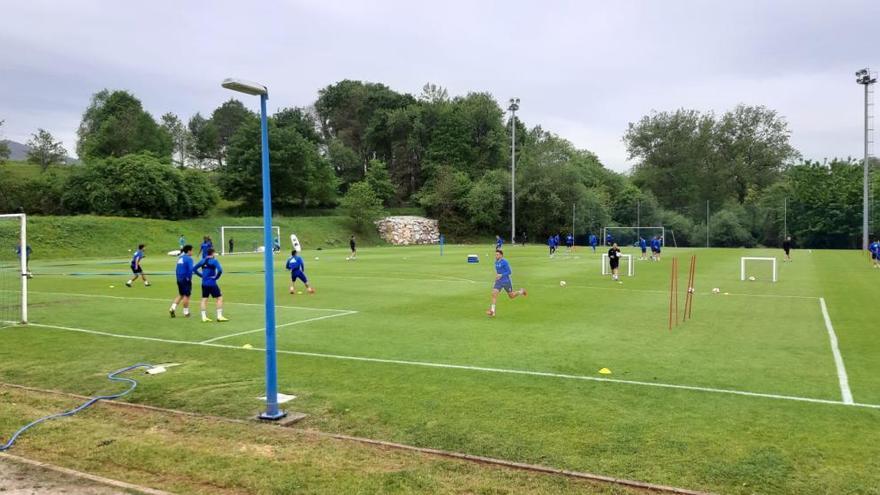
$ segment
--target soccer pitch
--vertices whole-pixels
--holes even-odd
[[[636,261],[635,277],[627,277],[624,263],[620,285],[600,275],[600,253],[584,248],[549,259],[545,246],[506,247],[515,286],[528,288],[528,298],[499,298],[496,318],[485,317],[494,274],[491,246],[447,246],[441,258],[437,246],[363,249],[356,261],[346,261],[347,250],[305,251],[306,272],[318,293],[289,296],[283,255],[276,260],[276,290],[280,391],[298,397],[282,407],[309,414],[303,425],[314,429],[722,493],[880,493],[880,314],[875,295],[880,276],[858,252],[797,250],[792,263],[782,263],[781,250],[665,249],[663,262]],[[167,308],[176,291],[173,258],[150,252],[143,264],[153,286],[126,288],[128,260],[33,260],[29,325],[0,329],[0,381],[87,394],[107,389],[104,373],[138,362],[181,363],[163,374],[147,377],[126,401],[244,419],[260,412],[264,381],[262,258],[256,254],[222,258],[226,323],[201,323],[195,297],[193,318],[169,318]],[[667,331],[671,257],[681,261],[679,306],[683,308],[687,259],[697,254],[693,319]],[[740,256],[777,256],[780,281],[771,283],[769,266],[749,266],[755,281],[739,281]],[[479,265],[464,262],[471,252],[481,256]]]

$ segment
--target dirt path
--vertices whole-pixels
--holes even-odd
[[[7,459],[0,458],[0,494],[7,495],[112,495],[131,492],[111,487],[88,480],[42,468],[31,466]]]

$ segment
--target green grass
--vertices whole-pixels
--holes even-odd
[[[8,171],[10,176],[22,180],[31,180],[39,178],[44,173],[41,169],[39,165],[25,161],[9,161],[0,165],[0,171]],[[70,174],[76,165],[50,165],[47,170],[49,172],[54,172],[64,177]]]
[[[484,316],[493,275],[489,246],[448,246],[442,259],[436,247],[363,249],[356,262],[345,261],[346,250],[307,251],[306,268],[318,294],[289,296],[284,273],[277,273],[278,338],[280,390],[299,396],[289,407],[309,414],[304,427],[724,493],[880,493],[880,408],[842,405],[838,377],[818,298],[825,298],[857,404],[880,405],[880,337],[876,331],[879,312],[873,298],[880,271],[871,270],[860,253],[841,251],[796,251],[793,264],[780,264],[780,282],[771,284],[766,269],[756,269],[756,282],[739,282],[739,256],[781,255],[777,251],[724,249],[668,250],[662,263],[637,262],[635,277],[617,285],[599,276],[599,255],[584,251],[549,259],[542,247],[508,248],[515,284],[529,288],[528,298],[499,301],[497,318]],[[144,262],[155,286],[124,288],[127,259],[110,253],[103,260],[34,260],[31,298],[33,323],[98,332],[102,335],[33,325],[0,330],[0,377],[2,381],[90,394],[108,389],[104,373],[138,361],[183,363],[164,374],[144,378],[130,401],[239,418],[258,413],[263,382],[260,257],[225,257],[222,284],[230,323],[212,324],[167,316],[167,303],[174,294],[173,258],[153,255]],[[666,329],[670,256],[680,257],[682,294],[688,255],[698,257],[694,318],[671,331]],[[613,381],[597,381],[601,367],[611,368]],[[465,264],[466,254],[479,253],[481,264]],[[717,391],[670,388],[651,384],[709,388]],[[785,396],[790,398],[738,395],[725,391]],[[199,342],[247,331],[206,345]]]
[[[252,217],[209,217],[180,221],[80,215],[76,216],[28,216],[28,243],[34,250],[34,258],[53,258],[57,263],[66,258],[101,257],[124,257],[140,243],[146,243],[149,255],[161,255],[178,247],[178,238],[182,233],[188,242],[197,247],[204,235],[211,235],[218,250],[220,241],[220,229],[222,225],[262,226],[262,218]],[[347,246],[350,230],[347,216],[295,217],[278,217],[273,218],[273,225],[280,226],[284,238],[291,233],[296,233],[304,248],[311,249]],[[0,243],[12,245],[19,227],[13,222],[0,222]],[[356,234],[359,244],[365,246],[375,245],[384,243],[374,231],[366,234]],[[250,235],[257,238],[260,231],[252,231]],[[241,233],[239,248],[244,244]]]

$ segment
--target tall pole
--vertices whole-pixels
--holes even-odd
[[[573,238],[576,234],[575,233],[575,219],[576,205],[577,204],[573,203],[572,208],[572,231],[571,231]]]
[[[709,236],[710,231],[709,224],[710,215],[709,214],[710,210],[709,201],[708,199],[706,202],[706,245],[707,249],[710,245]]]
[[[869,154],[870,130],[869,126],[870,106],[869,98],[870,94],[869,86],[877,82],[877,78],[873,76],[867,67],[856,72],[857,83],[864,85],[864,148],[863,171],[863,236],[862,249],[867,250],[869,245]]]
[[[640,231],[640,224],[641,226],[640,217],[640,199],[638,199],[637,202],[637,220],[636,224],[637,234],[637,240],[641,240]]]
[[[259,416],[264,419],[278,419],[285,416],[285,412],[279,410],[277,395],[277,373],[276,350],[273,255],[272,220],[271,192],[267,114],[266,110],[268,94],[261,94],[261,145],[262,167],[264,255],[265,291],[265,324],[266,346],[266,411]]]
[[[784,198],[784,231],[783,238],[787,238],[787,198],[788,197]]]
[[[515,113],[519,106],[520,98],[511,98],[509,109],[511,112],[511,128],[512,126],[511,139],[511,243],[515,244],[516,235],[515,222],[516,215],[515,212],[515,184],[516,162],[515,138],[516,124],[516,117]]]

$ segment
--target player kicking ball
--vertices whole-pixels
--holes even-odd
[[[207,307],[208,299],[212,297],[215,299],[216,309],[216,321],[221,322],[230,321],[223,316],[223,299],[221,291],[217,281],[222,275],[223,271],[221,266],[214,256],[215,252],[213,248],[209,248],[206,252],[206,257],[199,261],[193,268],[193,273],[202,279],[202,297],[200,306],[202,323],[213,321],[207,317]]]
[[[286,263],[286,269],[291,272],[291,282],[289,290],[289,294],[296,295],[295,284],[297,279],[301,280],[305,286],[309,294],[314,294],[315,290],[309,285],[308,280],[304,272],[304,262],[296,250],[292,250],[291,254]]]
[[[131,269],[133,273],[133,277],[124,284],[128,287],[132,287],[132,283],[140,276],[143,280],[145,288],[151,285],[144,274],[140,263],[145,256],[145,244],[140,244],[133,256],[131,262]]]
[[[181,247],[181,254],[178,258],[176,266],[176,274],[178,290],[178,295],[173,300],[169,310],[170,317],[175,318],[178,304],[182,302],[183,308],[183,314],[186,319],[190,317],[189,305],[192,289],[192,280],[194,263],[191,257],[193,246],[188,244]]]
[[[498,295],[502,289],[507,292],[509,299],[514,299],[520,295],[527,296],[527,292],[525,288],[521,288],[516,291],[513,290],[510,276],[512,272],[509,263],[504,257],[502,249],[497,249],[495,253],[495,264],[496,276],[491,298],[491,303],[490,308],[486,312],[489,317],[495,317],[496,304]]]

